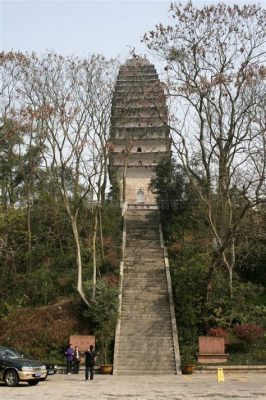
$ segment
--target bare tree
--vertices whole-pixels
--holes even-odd
[[[160,25],[154,30],[145,35],[144,39],[149,49],[163,60],[168,75],[167,88],[172,108],[171,123],[173,142],[176,152],[198,194],[200,201],[204,204],[208,221],[213,236],[212,257],[213,261],[210,267],[207,294],[211,289],[211,281],[213,270],[219,265],[225,266],[229,275],[229,286],[232,294],[233,271],[236,261],[236,248],[239,235],[247,213],[265,199],[265,144],[265,123],[260,122],[265,118],[265,79],[266,75],[265,58],[265,45],[266,33],[265,28],[266,10],[252,4],[241,8],[236,5],[232,7],[221,4],[214,6],[206,6],[201,9],[194,8],[190,1],[186,5],[172,4],[171,9],[173,23],[166,27]]]
[[[107,126],[110,110],[109,102],[113,71],[113,62],[108,62],[101,56],[93,56],[85,60],[76,59],[71,57],[67,58],[51,53],[46,56],[39,58],[35,55],[31,56],[29,64],[22,66],[23,84],[20,89],[20,95],[24,105],[24,112],[30,113],[36,133],[36,144],[41,148],[45,168],[52,173],[53,179],[57,183],[71,226],[76,247],[77,267],[77,290],[85,303],[89,304],[83,289],[81,250],[79,232],[79,210],[85,204],[90,204],[94,209],[94,194],[96,181],[102,187],[102,173],[104,162],[98,162],[107,158],[103,156],[105,151],[104,142],[98,139],[108,135]],[[95,301],[96,285],[96,262],[94,262],[93,273],[93,287],[92,300]],[[93,246],[93,252],[97,251]]]

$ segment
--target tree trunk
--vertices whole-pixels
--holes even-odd
[[[93,258],[93,277],[92,282],[93,286],[92,293],[92,300],[95,301],[96,299],[96,288],[97,270],[97,266],[96,247],[97,232],[98,220],[98,211],[96,208],[96,211],[94,215],[93,232],[92,242]]]
[[[100,239],[101,255],[102,260],[104,260],[105,255],[104,252],[104,241],[103,237],[102,220],[102,208],[100,205],[99,214],[99,229]]]
[[[27,198],[28,203],[27,212],[27,219],[28,237],[28,260],[27,267],[28,271],[30,271],[32,267],[32,240],[31,221],[31,208],[30,197],[28,194],[28,200]]]
[[[71,216],[71,224],[75,242],[76,247],[77,265],[77,290],[85,304],[89,306],[90,304],[86,298],[86,297],[83,291],[82,278],[82,263],[80,245],[80,241],[79,234],[77,226],[76,215],[75,217]]]

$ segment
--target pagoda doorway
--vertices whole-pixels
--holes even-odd
[[[136,199],[136,203],[139,204],[144,204],[145,202],[144,195],[144,191],[141,187],[137,192]]]

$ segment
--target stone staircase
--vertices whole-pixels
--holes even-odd
[[[139,209],[128,209],[125,219],[126,237],[124,256],[122,292],[122,299],[115,346],[114,373],[129,375],[156,374],[176,374],[178,369],[179,356],[175,323],[169,300],[169,293],[163,248],[161,242],[157,210],[151,210]]]

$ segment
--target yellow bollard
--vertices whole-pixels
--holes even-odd
[[[222,368],[218,368],[217,371],[217,381],[220,382],[224,382],[224,375],[223,370]]]

